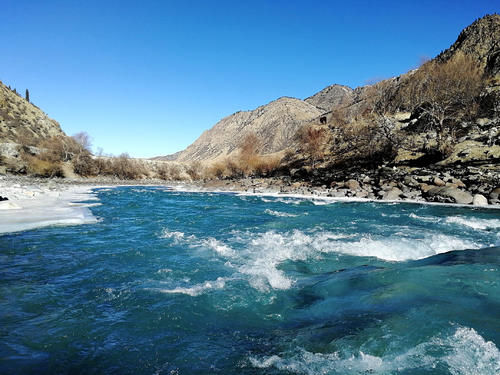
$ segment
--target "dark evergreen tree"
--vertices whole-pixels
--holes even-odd
[[[26,89],[25,98],[28,102],[30,102],[29,91],[30,90]]]

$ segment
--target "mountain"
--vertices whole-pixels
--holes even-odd
[[[238,147],[245,134],[253,131],[265,141],[260,152],[264,154],[280,151],[291,144],[296,131],[303,124],[314,122],[319,124],[319,117],[323,115],[328,117],[328,123],[333,125],[332,110],[342,108],[349,118],[355,118],[367,112],[378,94],[379,84],[359,87],[354,90],[347,86],[334,84],[305,99],[281,98],[253,111],[238,112],[223,119],[211,129],[206,131],[188,148],[175,154],[156,158],[162,160],[190,161],[195,160],[211,160],[231,153]],[[454,44],[434,59],[440,62],[446,62],[459,53],[473,57],[484,71],[486,77],[497,78],[500,73],[500,15],[492,14],[479,19],[463,30]],[[411,83],[416,69],[400,76],[381,81],[394,93],[394,99],[402,87]],[[489,107],[498,105],[498,86],[489,86]],[[395,109],[401,106],[395,99],[387,104]]]
[[[329,86],[310,97],[306,98],[304,101],[315,106],[323,111],[328,112],[332,110],[332,108],[348,102],[352,100],[354,90],[347,86],[336,84]]]
[[[206,131],[192,144],[184,150],[176,154],[165,157],[158,157],[157,160],[175,160],[184,162],[189,161],[211,160],[228,155],[237,149],[246,135],[250,133],[255,133],[262,143],[259,151],[262,155],[277,152],[287,148],[300,126],[305,123],[319,117],[324,112],[313,105],[299,99],[287,97],[283,97],[250,111],[241,111],[224,118],[210,129]]]
[[[58,122],[50,118],[40,109],[0,82],[0,143],[12,143],[35,144],[44,139],[54,136],[65,135]]]
[[[488,75],[494,76],[500,74],[500,15],[496,14],[492,14],[478,19],[463,30],[459,35],[455,43],[449,48],[438,55],[436,59],[442,62],[447,61],[460,52],[475,58]]]

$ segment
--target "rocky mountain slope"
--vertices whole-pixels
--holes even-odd
[[[320,116],[324,112],[313,105],[296,98],[282,97],[254,110],[237,112],[221,120],[212,128],[206,131],[192,144],[185,150],[173,156],[156,158],[163,160],[191,161],[211,160],[228,155],[237,149],[246,135],[252,132],[262,141],[259,152],[265,154],[281,151],[288,146],[302,124]]]
[[[327,116],[330,126],[335,125],[332,113],[339,109],[343,109],[349,119],[355,118],[369,110],[380,86],[370,85],[352,89],[346,86],[334,84],[307,98],[303,101],[298,99],[282,98],[251,111],[238,112],[223,119],[211,129],[205,132],[191,145],[186,150],[157,159],[182,161],[201,160],[211,160],[231,153],[236,149],[247,132],[254,132],[264,140],[264,144],[260,152],[264,154],[280,151],[292,144],[295,133],[300,126],[309,123],[319,123],[320,116]],[[500,58],[500,15],[492,14],[477,20],[461,32],[456,42],[449,48],[436,57],[436,61],[444,62],[461,53],[474,58],[490,80],[483,96],[482,106],[490,113],[500,110],[499,90]],[[383,81],[396,98],[401,87],[410,83],[415,72],[414,70],[400,76]],[[394,100],[389,105],[396,108],[401,105]]]
[[[447,61],[460,52],[475,58],[483,69],[485,69],[487,74],[494,76],[500,74],[500,15],[494,14],[483,17],[477,20],[463,30],[459,35],[455,43],[449,48],[438,55],[437,59],[441,61]]]
[[[43,111],[17,94],[7,86],[0,82],[0,143],[20,143],[33,145],[44,139],[64,134],[58,122],[48,117]]]
[[[347,86],[335,84],[329,86],[310,97],[306,98],[304,101],[317,107],[325,112],[331,111],[335,107],[350,102],[352,99],[354,90]]]

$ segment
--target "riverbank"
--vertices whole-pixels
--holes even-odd
[[[340,194],[338,188],[313,187],[303,182],[292,182],[286,179],[276,178],[250,178],[235,180],[216,180],[189,182],[172,182],[161,180],[122,180],[106,178],[84,179],[54,179],[36,178],[21,176],[1,176],[0,181],[0,196],[7,199],[0,202],[0,234],[25,230],[52,225],[70,225],[92,223],[98,220],[92,214],[89,208],[99,203],[91,189],[118,186],[167,186],[177,191],[214,192],[230,192],[240,194],[252,194],[314,199],[324,201],[370,201],[401,202],[427,204],[442,204],[473,207],[472,204],[427,201],[422,196],[414,199],[388,193],[378,199],[373,195],[358,194],[362,187],[348,181],[344,183]],[[476,206],[476,207],[499,209],[500,205],[494,204]]]

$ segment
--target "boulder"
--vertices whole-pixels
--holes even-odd
[[[359,182],[353,179],[349,179],[349,180],[345,182],[345,187],[346,187],[353,191],[359,190],[360,186]]]
[[[420,186],[420,188],[423,193],[427,193],[429,190],[433,188],[433,187],[425,183],[421,183]]]
[[[404,179],[405,186],[406,185],[410,187],[418,187],[419,185],[419,183],[411,176],[405,176]]]
[[[434,185],[439,186],[445,186],[446,184],[441,178],[437,177],[435,177],[433,181]]]
[[[480,194],[475,194],[473,198],[473,205],[476,206],[487,206],[488,204],[487,198]]]
[[[430,189],[427,194],[432,197],[439,197],[450,198],[454,203],[463,204],[469,204],[473,202],[473,196],[469,192],[463,191],[451,186],[446,186],[444,187],[435,187]]]
[[[356,192],[355,197],[360,198],[367,198],[368,196],[368,192],[366,191],[361,190],[361,191]]]
[[[399,188],[395,187],[393,187],[393,188],[385,192],[382,197],[382,200],[398,200],[403,193]]]
[[[491,191],[489,195],[490,199],[498,200],[500,196],[500,187],[497,187]]]

